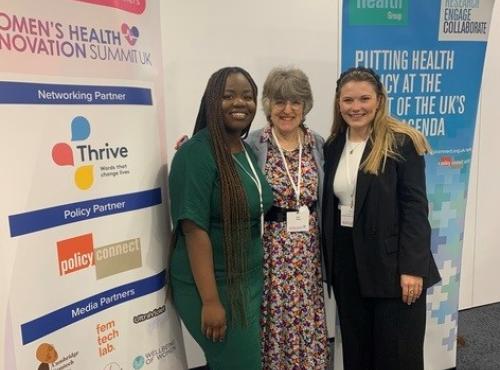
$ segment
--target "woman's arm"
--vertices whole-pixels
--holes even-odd
[[[189,220],[182,220],[181,225],[182,231],[185,236],[186,245],[188,253],[191,268],[196,285],[202,301],[201,322],[201,327],[202,331],[206,337],[213,341],[222,341],[224,337],[226,329],[226,323],[225,310],[220,301],[215,279],[212,247],[210,239],[206,231],[199,227],[193,222]]]
[[[183,234],[190,267],[199,294],[202,301],[201,320],[201,331],[211,340],[220,340],[224,337],[226,320],[224,309],[220,302],[215,280],[212,245],[208,233],[210,229],[211,200],[214,187],[216,183],[217,170],[212,156],[209,144],[204,136],[199,136],[190,140],[182,146],[173,158],[169,178],[169,187],[172,222],[176,233]]]
[[[427,276],[429,268],[430,250],[430,225],[428,219],[428,202],[426,192],[425,169],[425,161],[423,156],[417,153],[412,140],[406,136],[401,146],[401,154],[403,159],[398,166],[398,200],[400,212],[400,232],[399,241],[400,245],[399,260],[399,266],[401,277],[402,298],[405,303],[410,304],[420,297],[423,287],[423,278]]]

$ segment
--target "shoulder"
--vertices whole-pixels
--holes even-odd
[[[336,146],[343,144],[345,141],[345,135],[344,133],[340,133],[333,136],[332,135],[327,138],[323,145],[323,148],[325,151],[330,150]]]
[[[264,131],[264,128],[261,129],[255,130],[254,130],[250,132],[248,136],[245,140],[249,145],[256,145],[261,142],[262,135]]]
[[[261,151],[266,151],[267,149],[266,130],[265,126],[264,128],[252,131],[245,140],[245,141],[250,147],[258,156]]]
[[[261,136],[263,132],[264,128],[260,128],[262,129],[252,130],[248,135],[247,141],[254,141],[260,139]]]
[[[393,159],[394,159],[399,166],[401,165],[407,167],[415,167],[416,164],[421,163],[425,163],[424,154],[425,153],[419,154],[416,144],[411,136],[405,133],[395,133],[394,139],[395,139],[394,151],[396,155]]]
[[[311,136],[312,137],[314,146],[319,150],[323,150],[322,149],[325,144],[325,141],[323,137],[321,135],[314,131],[310,129],[307,129],[307,130]]]
[[[172,166],[180,162],[189,162],[193,161],[200,162],[205,162],[209,163],[214,162],[214,158],[209,133],[207,129],[203,129],[197,133],[179,148],[179,149],[176,153],[172,162]]]
[[[400,154],[404,156],[406,154],[404,153],[415,152],[416,154],[416,148],[414,143],[412,139],[408,134],[404,133],[396,132],[398,133],[394,133],[395,143],[395,147],[396,151]]]

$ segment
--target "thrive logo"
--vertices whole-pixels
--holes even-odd
[[[64,142],[55,144],[52,149],[52,158],[55,164],[62,166],[69,166],[76,167],[74,178],[75,185],[82,190],[87,190],[91,188],[94,182],[94,164],[85,164],[90,162],[115,159],[128,157],[128,149],[125,147],[111,147],[106,142],[104,148],[94,148],[90,145],[83,144],[74,145],[86,140],[90,137],[91,131],[91,127],[89,122],[84,116],[76,116],[71,123],[71,138],[74,148],[69,144]],[[76,166],[75,161],[75,151],[76,157],[81,165]]]
[[[135,26],[129,27],[129,25],[125,23],[123,23],[121,27],[121,31],[124,36],[124,37],[131,46],[135,45],[139,36],[139,31],[137,27]]]
[[[55,163],[60,166],[75,166],[73,151],[72,147],[67,143],[56,143],[52,149],[52,158]],[[72,120],[71,127],[71,141],[76,142],[86,140],[90,135],[91,130],[89,121],[85,117],[77,116]],[[74,178],[75,184],[79,189],[86,190],[92,186],[94,181],[93,170],[93,165],[84,165],[76,168]]]

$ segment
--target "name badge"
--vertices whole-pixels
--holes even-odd
[[[287,232],[309,232],[309,222],[310,212],[308,206],[301,206],[298,211],[293,211],[287,212]]]
[[[341,217],[340,218],[340,225],[344,227],[353,227],[354,215],[354,210],[353,208],[349,206],[342,205],[338,208],[340,208]]]

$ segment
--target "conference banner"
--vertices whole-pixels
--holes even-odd
[[[430,205],[430,220],[432,228],[432,249],[442,276],[442,282],[428,290],[428,308],[425,350],[425,368],[431,370],[449,369],[455,366],[456,358],[457,319],[461,260],[466,200],[475,124],[488,34],[494,0],[344,0],[342,10],[342,27],[341,66],[342,70],[355,66],[371,67],[379,73],[390,97],[389,102],[391,114],[399,118],[423,133],[429,141],[433,149],[433,154],[426,156],[427,189]]]
[[[2,173],[0,200],[0,368],[7,370],[57,370],[186,369],[186,363],[179,321],[165,290],[168,228],[165,187],[164,102],[159,0],[18,0],[0,2],[0,166]]]

